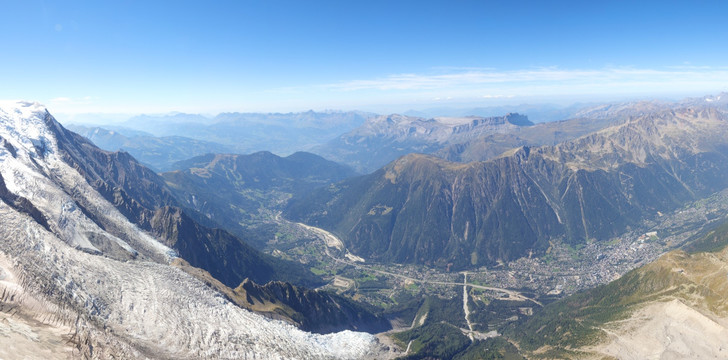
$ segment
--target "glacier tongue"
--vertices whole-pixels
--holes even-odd
[[[5,180],[7,190],[30,201],[48,220],[50,232],[25,214],[0,201],[0,257],[7,258],[4,273],[18,274],[18,285],[25,292],[48,303],[58,317],[75,329],[76,350],[93,357],[115,354],[125,357],[180,358],[248,358],[265,359],[300,358],[358,358],[378,356],[378,345],[374,337],[368,334],[348,331],[326,335],[306,333],[286,323],[270,320],[236,306],[197,279],[167,264],[175,253],[132,224],[88,184],[80,174],[59,158],[57,141],[45,122],[50,116],[41,104],[26,102],[0,102],[0,137],[12,146],[0,147],[0,173]],[[88,217],[89,210],[124,233],[125,241],[107,232]],[[80,194],[86,200],[84,212],[68,193]],[[0,281],[0,293],[11,285]]]

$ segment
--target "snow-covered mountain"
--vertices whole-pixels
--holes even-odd
[[[380,346],[372,335],[347,331],[326,335],[309,334],[283,322],[270,320],[235,305],[199,280],[168,264],[178,256],[176,252],[133,223],[91,185],[78,167],[66,162],[61,150],[62,143],[53,127],[61,127],[41,104],[28,102],[1,102],[0,110],[0,295],[0,358],[26,357],[63,358],[84,356],[94,358],[208,358],[262,359],[299,358],[362,358],[379,357]]]

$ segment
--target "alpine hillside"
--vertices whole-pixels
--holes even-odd
[[[653,262],[629,272],[617,280],[571,296],[546,306],[542,311],[512,327],[507,333],[530,358],[553,358],[598,359],[608,357],[627,359],[659,358],[664,359],[709,358],[724,358],[728,349],[723,345],[728,332],[728,279],[725,271],[728,266],[728,223],[724,223],[692,242],[689,247],[702,249],[692,253],[681,250],[669,252]]]
[[[386,262],[413,263],[460,269],[516,259],[524,256],[543,254],[549,247],[549,241],[557,237],[572,245],[603,240],[623,232],[645,217],[657,216],[658,211],[668,211],[688,201],[703,197],[728,186],[728,139],[726,115],[719,109],[707,106],[677,109],[666,109],[635,117],[628,117],[607,128],[555,146],[517,148],[489,161],[464,164],[453,163],[425,155],[407,155],[368,175],[344,181],[291,201],[284,215],[291,219],[327,229],[340,237],[351,252],[368,260]]]

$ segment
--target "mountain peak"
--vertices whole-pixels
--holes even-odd
[[[18,100],[0,100],[0,110],[6,114],[11,112],[23,117],[29,117],[30,114],[37,113],[42,113],[46,112],[45,106],[37,102],[32,101]]]
[[[57,148],[55,139],[47,121],[49,114],[45,107],[41,104],[36,102],[22,101],[0,101],[0,136],[4,139],[6,144],[10,144],[14,149],[28,149],[29,154],[33,157],[44,156],[48,151],[53,152]]]

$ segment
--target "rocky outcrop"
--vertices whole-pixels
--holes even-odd
[[[211,229],[203,226],[191,219],[185,212],[178,208],[166,206],[156,210],[150,222],[150,229],[155,236],[164,240],[165,245],[175,249],[181,257],[189,262],[192,266],[204,269],[227,286],[234,286],[240,283],[240,279],[244,279],[249,277],[262,282],[284,277],[275,266],[276,262],[272,259],[254,249],[236,237],[221,229]],[[299,280],[305,281],[309,280],[302,276]]]

